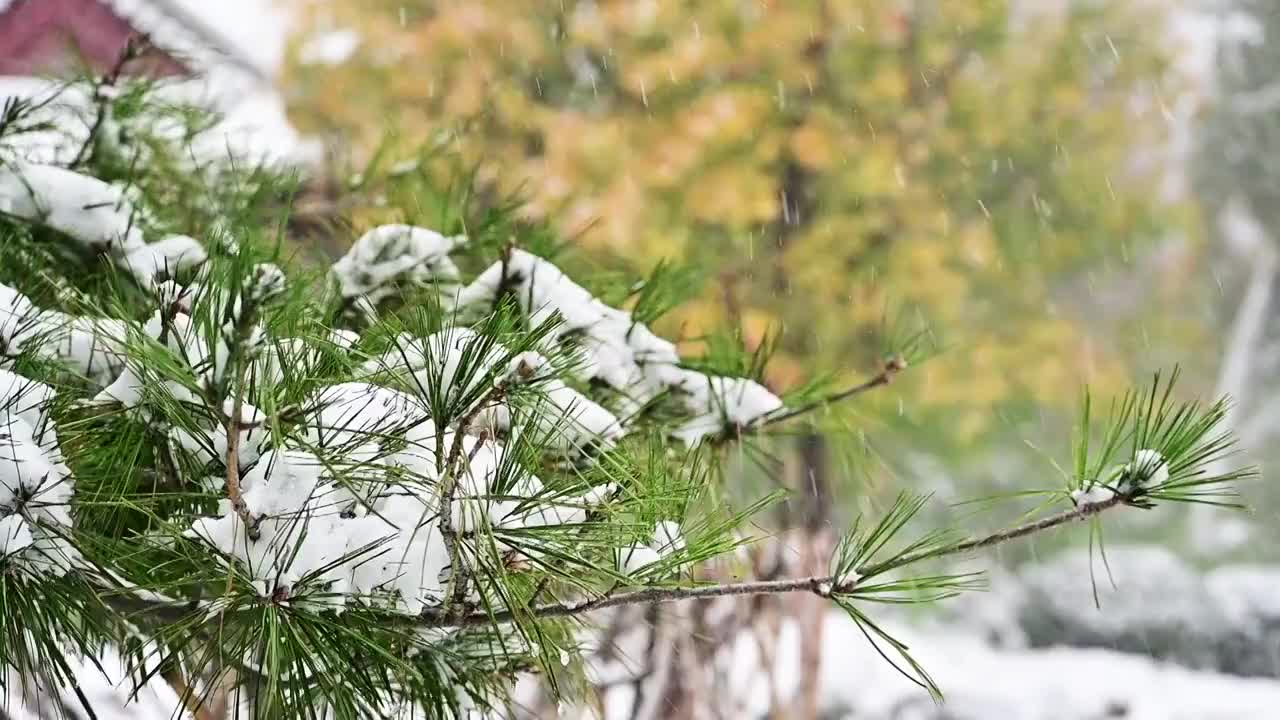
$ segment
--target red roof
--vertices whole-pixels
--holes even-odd
[[[86,67],[101,74],[113,66],[124,50],[130,37],[140,32],[100,0],[12,0],[0,13],[0,75],[61,75]],[[154,47],[127,68],[130,73],[154,76],[190,75],[190,69],[164,50]]]

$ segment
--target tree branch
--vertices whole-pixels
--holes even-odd
[[[434,627],[461,627],[511,622],[522,616],[538,618],[570,617],[605,608],[642,603],[660,603],[728,596],[757,595],[808,592],[824,597],[856,590],[859,579],[842,582],[837,576],[827,575],[773,580],[751,581],[684,588],[650,588],[617,594],[605,594],[593,599],[545,604],[521,611],[475,612],[460,616],[445,611],[431,610],[409,621],[414,625]],[[872,577],[887,571],[927,559],[944,557],[992,547],[1063,525],[1090,518],[1116,506],[1127,504],[1127,496],[1116,495],[1103,501],[1088,503],[1030,522],[984,536],[957,543],[940,551],[921,551],[862,568],[858,572],[859,577]]]
[[[240,419],[243,406],[243,400],[241,392],[236,392],[232,411],[225,424],[227,440],[226,468],[226,491],[233,510],[241,519],[251,540],[255,541],[259,539],[260,533],[255,521],[243,498],[239,481],[239,456]]]
[[[878,373],[864,382],[844,390],[795,408],[783,408],[781,413],[767,415],[744,430],[763,427],[784,421],[867,392],[890,383],[896,375],[907,368],[906,360],[900,355],[894,355],[886,360]]]
[[[500,400],[506,391],[506,383],[499,383],[482,398],[460,421],[445,466],[445,472],[440,482],[438,507],[437,512],[439,530],[450,560],[451,573],[446,593],[445,614],[450,613],[455,606],[461,607],[465,601],[470,574],[463,568],[461,551],[452,517],[452,505],[459,475],[464,470],[459,464],[462,455],[464,436],[468,433],[476,418],[483,409]],[[466,470],[469,471],[472,456],[467,457]],[[486,441],[486,436],[481,436],[477,448]]]
[[[612,589],[595,598],[543,604],[519,610],[457,612],[450,606],[429,609],[415,616],[386,613],[385,620],[388,624],[422,628],[474,627],[514,622],[520,618],[540,619],[578,616],[594,611],[612,607],[733,596],[768,595],[807,592],[826,598],[855,591],[863,579],[924,560],[952,556],[996,546],[1060,526],[1094,517],[1112,508],[1130,504],[1131,498],[1125,495],[1115,495],[1105,500],[1083,504],[1046,517],[987,535],[960,542],[940,550],[920,551],[858,569],[858,578],[844,581],[833,575],[750,581],[682,588],[654,587],[615,594]],[[208,617],[209,607],[134,595],[117,594],[104,590],[103,601],[119,611],[135,615],[151,615],[165,622],[189,622],[193,611]]]
[[[215,377],[206,391],[210,405],[225,413],[224,399],[230,393],[234,393],[232,410],[225,422],[227,442],[226,465],[226,491],[233,510],[243,522],[250,540],[257,541],[261,535],[257,523],[243,498],[239,481],[239,442],[243,404],[243,390],[246,362],[246,344],[251,336],[258,312],[258,302],[249,292],[241,291],[241,312],[235,319],[233,329],[233,340],[228,350],[224,377]]]

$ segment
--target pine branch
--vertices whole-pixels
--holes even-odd
[[[809,592],[825,598],[857,590],[860,579],[844,581],[833,575],[759,581],[751,581],[683,588],[651,588],[616,594],[607,594],[588,600],[544,604],[523,611],[475,612],[460,616],[441,611],[427,611],[412,624],[433,627],[473,626],[511,622],[518,616],[539,618],[572,617],[604,608],[645,603],[659,603],[728,596],[777,594]],[[894,559],[862,568],[857,574],[863,577],[871,577],[892,569],[924,560],[945,557],[996,546],[1063,525],[1093,517],[1114,507],[1127,504],[1126,497],[1116,495],[1105,500],[1083,504],[1068,510],[985,536],[957,543],[942,549],[909,553]]]
[[[713,442],[717,445],[723,445],[761,432],[767,427],[811,413],[890,384],[896,375],[907,368],[907,361],[901,354],[894,354],[885,360],[880,371],[863,382],[796,407],[781,407],[773,412],[761,416],[749,424],[735,425],[714,438]]]
[[[993,547],[1061,526],[1095,517],[1113,508],[1130,504],[1128,496],[1115,495],[1104,500],[1088,503],[1030,522],[937,549],[913,552],[859,569],[854,580],[831,575],[749,581],[690,587],[653,587],[616,594],[611,590],[595,598],[551,603],[515,610],[457,612],[452,606],[430,609],[416,616],[385,615],[386,624],[424,628],[477,627],[510,623],[519,620],[576,617],[605,608],[651,603],[661,603],[731,596],[771,595],[807,592],[828,599],[853,593],[862,588],[866,580],[888,571],[929,559],[936,559]],[[150,616],[167,623],[190,622],[192,609],[191,604],[164,600],[156,596],[143,597],[104,590],[103,600],[118,611],[134,616]],[[200,605],[193,610],[209,619],[209,608]]]

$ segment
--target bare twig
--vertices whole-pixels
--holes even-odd
[[[897,374],[907,367],[906,360],[900,355],[895,354],[886,359],[880,371],[870,378],[854,386],[818,399],[797,407],[781,407],[772,412],[762,415],[752,422],[745,424],[734,424],[713,439],[713,443],[718,447],[757,433],[772,425],[801,416],[889,384]]]
[[[877,574],[891,568],[913,563],[931,557],[940,557],[960,554],[992,547],[1062,525],[1089,518],[1113,507],[1129,504],[1130,498],[1124,495],[1116,494],[1105,500],[1089,503],[1083,503],[1071,509],[985,536],[957,543],[941,553],[922,551],[906,554],[895,560],[868,567],[858,572],[864,575]]]
[[[492,307],[492,311],[496,312],[499,308],[502,299],[505,294],[511,293],[512,289],[509,268],[511,258],[514,247],[514,241],[509,241],[504,245],[501,256],[501,268],[500,279],[493,300]]]
[[[226,491],[234,512],[240,517],[245,526],[249,539],[255,541],[261,537],[258,524],[244,501],[240,486],[239,463],[239,438],[242,427],[243,390],[246,361],[246,344],[252,334],[259,310],[257,299],[250,297],[250,293],[244,292],[241,296],[241,312],[234,322],[233,339],[228,350],[228,356],[223,377],[216,377],[206,391],[210,406],[224,408],[224,400],[229,393],[234,395],[232,411],[223,424],[227,435],[226,474]],[[234,373],[234,383],[230,380]]]
[[[865,381],[854,386],[795,408],[784,408],[779,413],[766,415],[759,421],[743,430],[758,428],[778,423],[813,411],[867,392],[890,383],[898,373],[906,369],[907,365],[906,360],[900,355],[894,355],[886,360],[878,373]]]

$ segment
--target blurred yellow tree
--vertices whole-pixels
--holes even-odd
[[[1082,318],[1062,310],[1065,280],[1123,260],[1161,231],[1170,213],[1155,202],[1157,177],[1139,169],[1135,148],[1162,141],[1158,99],[1164,68],[1150,17],[1120,3],[1083,3],[1049,16],[1017,11],[999,0],[579,0],[334,0],[304,5],[290,76],[293,117],[306,131],[331,134],[358,156],[371,154],[391,129],[411,138],[431,138],[479,169],[481,183],[529,196],[524,212],[547,219],[592,251],[620,256],[641,269],[666,256],[714,270],[699,300],[671,321],[690,339],[712,328],[737,325],[750,345],[774,327],[784,334],[769,379],[776,388],[794,385],[813,367],[854,376],[871,368],[904,325],[933,327],[945,354],[908,375],[887,402],[902,403],[956,444],[968,443],[1032,396],[1040,403],[1070,403],[1081,379],[1105,386],[1126,375],[1123,362]],[[326,58],[313,47],[339,31],[361,39],[350,58]]]

